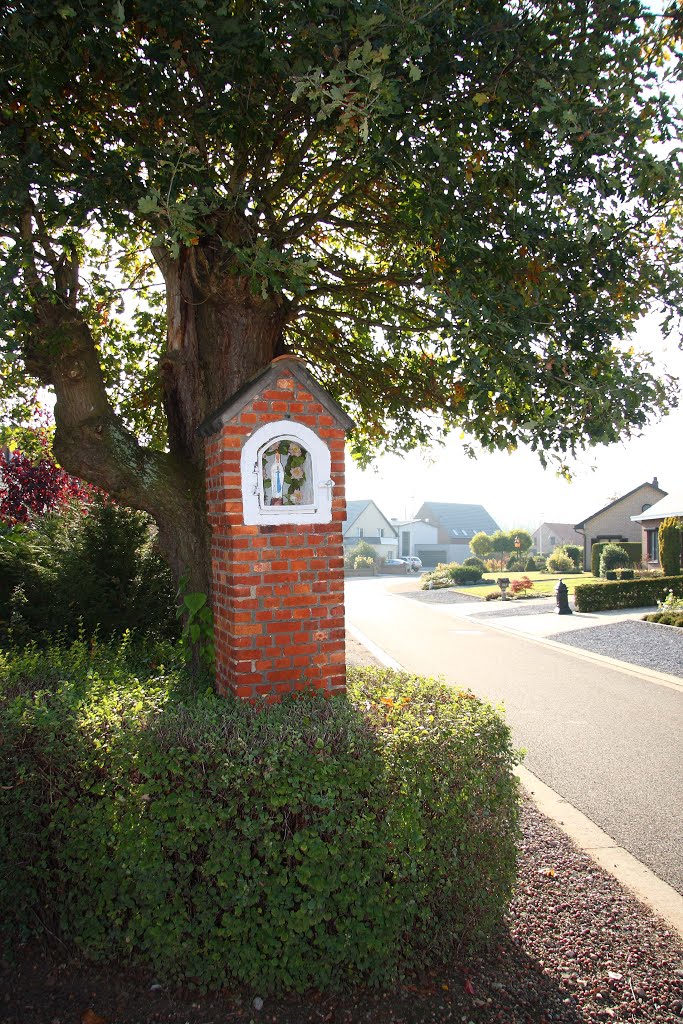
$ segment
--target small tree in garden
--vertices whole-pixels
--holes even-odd
[[[481,530],[471,538],[469,545],[473,555],[480,559],[485,561],[493,551],[492,542],[492,537]]]
[[[683,524],[679,518],[674,516],[665,518],[659,527],[660,564],[665,575],[678,575],[681,571],[681,541]]]
[[[510,586],[511,593],[516,596],[521,595],[526,595],[527,591],[533,588],[533,582],[526,576],[519,579],[512,580]]]
[[[601,577],[605,577],[607,571],[619,568],[628,568],[631,564],[631,560],[628,554],[623,548],[616,544],[607,544],[602,551],[600,559],[600,568],[599,573]]]

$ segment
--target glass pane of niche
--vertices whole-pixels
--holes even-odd
[[[260,457],[260,466],[262,485],[263,503],[265,507],[298,506],[311,506],[314,502],[313,473],[310,453],[301,443],[288,439],[277,439],[263,447]]]

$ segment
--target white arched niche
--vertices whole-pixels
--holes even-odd
[[[331,459],[329,448],[310,427],[288,420],[281,420],[266,424],[256,430],[244,444],[241,455],[241,478],[244,524],[249,525],[327,523],[331,521],[333,482],[330,477]]]

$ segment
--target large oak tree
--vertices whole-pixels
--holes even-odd
[[[347,408],[358,424],[352,443],[361,455],[379,444],[406,448],[457,425],[489,449],[529,442],[542,453],[566,453],[581,443],[614,441],[672,403],[671,390],[627,344],[634,322],[655,302],[668,317],[680,311],[679,237],[673,229],[680,195],[680,167],[672,144],[679,124],[662,84],[677,69],[671,18],[650,16],[630,0],[199,0],[9,0],[1,17],[2,132],[0,205],[4,287],[1,385],[6,403],[40,383],[56,392],[54,451],[64,467],[157,519],[164,552],[177,574],[189,566],[196,588],[208,589],[202,441],[196,430],[206,416],[282,350],[303,355],[322,384]]]

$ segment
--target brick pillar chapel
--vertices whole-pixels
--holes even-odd
[[[282,355],[210,416],[200,429],[205,438],[208,516],[212,534],[212,584],[218,691],[249,699],[278,700],[283,693],[312,686],[332,694],[345,690],[345,642],[342,525],[346,512],[344,477],[345,435],[354,424],[335,401],[319,386],[300,359]]]

